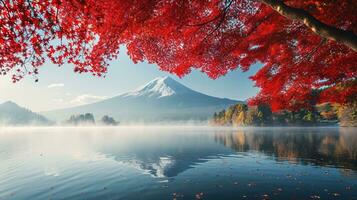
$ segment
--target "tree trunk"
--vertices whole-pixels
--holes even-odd
[[[331,26],[320,21],[314,17],[306,11],[302,9],[290,7],[280,0],[259,0],[263,3],[269,6],[276,11],[282,15],[288,18],[293,20],[297,20],[301,21],[308,27],[316,34],[324,38],[338,42],[342,43],[357,52],[357,36],[351,31],[341,29]]]

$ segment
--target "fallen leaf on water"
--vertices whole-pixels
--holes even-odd
[[[333,196],[337,197],[341,195],[338,193],[333,193]]]
[[[201,193],[198,193],[195,195],[196,199],[202,199],[203,195],[203,192],[199,192]]]
[[[311,195],[310,198],[313,199],[320,199],[320,196],[318,195]]]

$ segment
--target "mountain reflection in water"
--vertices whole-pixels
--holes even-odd
[[[205,199],[268,199],[333,199],[337,197],[341,199],[354,199],[357,195],[357,129],[330,127],[332,128],[242,128],[176,127],[108,127],[106,128],[28,128],[0,129],[0,199],[22,200],[27,199],[134,199],[196,199],[198,194]]]
[[[117,161],[145,171],[156,177],[175,177],[180,173],[210,159],[228,156],[238,153],[251,152],[261,153],[269,157],[278,161],[287,161],[299,164],[310,164],[324,166],[328,166],[332,165],[339,168],[357,170],[357,136],[355,129],[347,128],[323,128],[321,129],[311,128],[243,128],[238,130],[215,130],[210,134],[195,132],[187,134],[177,131],[171,131],[170,134],[160,131],[153,133],[148,131],[146,136],[139,136],[133,132],[131,136],[126,136],[124,140],[112,138],[106,142],[106,146],[98,149],[99,152],[113,158]]]
[[[151,174],[154,177],[162,178],[167,177],[174,177],[200,163],[206,162],[209,159],[218,158],[221,156],[233,154],[233,151],[216,142],[212,133],[209,134],[195,131],[187,133],[183,133],[182,130],[173,130],[169,133],[164,130],[157,130],[153,132],[149,129],[142,134],[138,132],[131,132],[130,135],[126,135],[124,140],[116,137],[109,139],[106,143],[105,147],[100,147],[98,151],[114,159],[119,162],[130,165],[135,168],[140,169]]]

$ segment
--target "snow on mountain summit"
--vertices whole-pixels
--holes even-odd
[[[124,94],[123,96],[127,97],[132,96],[143,96],[155,98],[160,98],[174,95],[176,94],[189,93],[193,92],[192,90],[181,84],[169,77],[165,76],[166,77],[160,77],[156,78],[144,85],[131,92]]]
[[[203,121],[208,119],[216,112],[226,108],[239,102],[239,101],[229,99],[210,96],[191,89],[187,87],[175,80],[169,77],[159,77],[152,80],[146,84],[132,91],[90,104],[70,108],[59,110],[49,111],[45,113],[50,119],[63,120],[76,113],[90,113],[100,117],[106,115],[108,115],[122,122],[143,122],[182,121],[198,120]]]

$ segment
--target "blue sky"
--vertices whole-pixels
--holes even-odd
[[[198,71],[194,71],[190,74],[180,79],[166,72],[162,72],[153,64],[142,63],[134,64],[127,55],[123,50],[118,59],[110,63],[106,78],[102,78],[94,77],[89,74],[78,74],[73,72],[73,66],[65,65],[61,67],[48,63],[41,67],[39,77],[39,82],[36,83],[32,77],[27,77],[14,85],[11,81],[10,76],[0,76],[0,102],[10,100],[34,111],[43,111],[61,108],[70,107],[93,102],[133,90],[138,87],[159,76],[169,76],[194,90],[210,95],[218,97],[224,97],[239,100],[244,100],[255,95],[259,89],[254,87],[254,84],[248,77],[255,73],[259,66],[253,65],[250,71],[243,73],[239,70],[233,71],[215,80],[210,79],[204,74]]]

